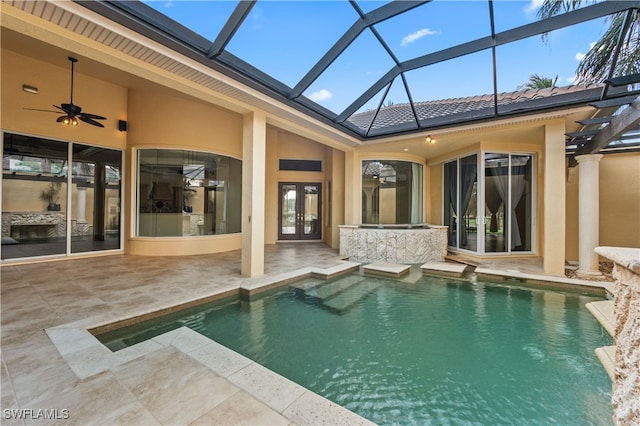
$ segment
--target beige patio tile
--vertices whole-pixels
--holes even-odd
[[[283,411],[283,414],[297,424],[304,425],[373,425],[373,423],[334,403],[310,391],[306,391],[302,396],[295,401]]]
[[[257,400],[243,391],[239,391],[231,397],[218,405],[193,422],[192,426],[201,425],[261,425],[265,426],[274,425],[287,425],[291,423],[290,420],[284,417],[271,408]]]
[[[249,359],[214,341],[211,341],[206,345],[187,353],[187,354],[223,377],[228,377],[233,374],[246,367],[253,362]]]
[[[230,381],[251,394],[277,411],[281,412],[303,394],[306,390],[297,384],[279,375],[256,363],[253,363],[228,377]]]
[[[26,423],[37,424],[109,425],[122,424],[152,425],[161,424],[151,414],[134,396],[131,392],[117,380],[112,373],[102,373],[84,381],[80,381],[73,387],[53,395],[37,398],[30,402],[25,406],[34,409],[49,409],[68,410],[68,418],[47,422],[40,420]]]
[[[171,347],[167,347],[121,366],[114,369],[114,373],[125,387],[163,424],[189,424],[238,391],[239,389],[183,353]]]

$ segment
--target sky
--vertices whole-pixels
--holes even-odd
[[[270,75],[292,88],[336,41],[346,32],[359,16],[349,2],[341,0],[310,1],[306,0],[260,0],[253,8],[245,21],[226,48],[231,53]],[[397,58],[401,62],[490,35],[489,7],[486,0],[436,0],[377,24],[375,28]],[[534,74],[553,79],[557,76],[559,87],[572,84],[579,61],[601,35],[605,22],[601,19],[550,33],[546,42],[538,36],[496,48],[498,93],[516,91]],[[310,99],[338,114],[394,66],[395,62],[378,41],[372,31],[366,29],[357,38],[303,94]],[[414,102],[489,94],[493,93],[492,52],[486,50],[404,73]],[[213,41],[236,6],[238,1],[202,0],[198,1],[174,0],[170,1],[146,1],[147,4],[206,38]],[[536,14],[541,0],[494,0],[495,32],[499,32],[536,21]],[[384,90],[372,98],[360,111],[377,107],[379,103],[408,103],[408,97],[403,81],[398,77],[383,100]],[[365,14],[388,2],[381,1],[358,0],[357,4]]]

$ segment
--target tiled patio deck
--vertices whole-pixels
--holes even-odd
[[[275,378],[265,369],[239,356],[234,358],[212,346],[213,342],[191,335],[187,329],[176,330],[174,334],[155,341],[156,348],[138,357],[130,352],[108,369],[92,374],[92,363],[105,354],[101,351],[87,352],[86,335],[79,334],[78,324],[92,326],[132,317],[252,284],[253,280],[240,277],[240,251],[223,254],[181,257],[147,257],[123,255],[107,256],[24,265],[4,265],[1,269],[2,424],[278,424],[367,423],[363,419],[320,398],[287,380]],[[326,268],[340,264],[337,252],[317,243],[303,244],[283,244],[266,247],[265,270],[267,275],[274,276],[306,266]],[[216,352],[221,362],[211,368],[206,366],[206,359],[215,364],[215,356],[202,357],[204,348]],[[60,418],[51,420],[28,418],[46,415],[36,410],[59,410],[47,412]],[[22,412],[23,420],[11,418],[10,409],[34,410]],[[74,355],[80,353],[84,356],[83,364],[74,363]],[[185,354],[197,345],[201,356]]]
[[[1,292],[2,424],[330,424],[348,424],[367,423],[363,419],[281,377],[277,377],[264,368],[187,329],[181,329],[113,354],[86,332],[86,328],[140,315],[242,287],[249,288],[303,268],[331,268],[341,264],[338,253],[319,243],[266,245],[265,262],[266,277],[250,279],[240,277],[240,252],[184,257],[147,257],[123,255],[106,256],[24,265],[3,265],[0,270]],[[57,410],[58,420],[14,419],[6,410],[34,410],[21,414],[33,417],[39,414],[37,410]],[[539,260],[518,263],[517,269],[530,273],[537,271]]]

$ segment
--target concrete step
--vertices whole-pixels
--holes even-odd
[[[305,296],[319,299],[323,301],[334,296],[339,293],[355,285],[364,280],[365,277],[353,275],[344,277],[336,281],[330,282],[325,282],[310,286],[302,290]]]
[[[327,307],[340,313],[341,313],[368,296],[383,284],[376,280],[366,280],[368,281],[363,281],[356,285],[340,293],[333,297],[323,301],[323,304]]]
[[[608,334],[614,338],[615,330],[614,300],[606,300],[604,301],[589,302],[585,305],[586,307],[598,321],[608,333]]]

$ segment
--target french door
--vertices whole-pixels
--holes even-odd
[[[279,217],[278,224],[279,228],[278,237],[281,240],[312,240],[321,238],[321,183],[279,183]]]

